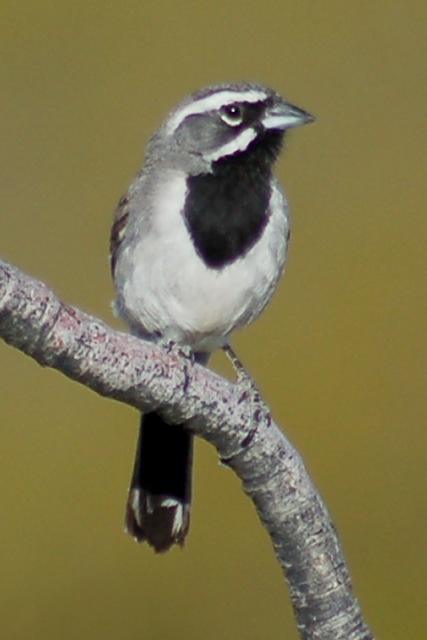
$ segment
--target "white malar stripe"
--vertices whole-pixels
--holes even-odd
[[[228,90],[224,90],[191,102],[176,112],[172,116],[167,124],[167,133],[172,135],[187,116],[216,110],[223,106],[236,102],[244,102],[255,103],[266,99],[266,93],[261,90],[250,90],[243,92]]]
[[[210,161],[214,161],[220,158],[232,155],[237,152],[241,152],[245,151],[251,142],[258,136],[254,129],[250,128],[245,130],[236,138],[212,152],[205,154],[205,158]]]

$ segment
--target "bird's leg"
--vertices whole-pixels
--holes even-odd
[[[261,421],[266,421],[269,425],[271,422],[271,416],[270,411],[262,398],[258,389],[253,379],[229,344],[223,345],[223,350],[230,361],[237,375],[237,385],[243,390],[242,400],[248,398],[252,405],[253,424],[249,432],[242,442],[242,446],[245,447],[249,445],[253,438],[257,429],[258,425]]]
[[[229,344],[225,344],[222,348],[227,357],[231,363],[235,372],[237,376],[237,384],[240,386],[246,386],[251,389],[252,392],[259,394],[258,390],[253,379],[245,368],[235,352]]]

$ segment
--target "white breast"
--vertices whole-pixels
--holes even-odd
[[[231,331],[247,324],[256,318],[272,296],[284,264],[288,228],[287,203],[278,186],[274,185],[270,201],[270,217],[262,236],[245,256],[219,270],[208,268],[196,253],[183,218],[177,211],[182,210],[186,193],[186,182],[183,174],[174,171],[164,183],[162,189],[154,199],[156,206],[134,243],[122,251],[116,269],[116,281],[118,292],[117,309],[135,331],[147,334],[158,332],[167,338],[203,350],[210,350],[224,343]]]

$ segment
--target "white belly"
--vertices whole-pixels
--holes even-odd
[[[168,202],[183,202],[185,197],[185,180],[178,175],[170,184],[169,190],[163,193],[157,209],[150,218],[149,230],[141,235],[134,245],[123,250],[116,271],[117,288],[121,293],[117,301],[117,309],[130,325],[133,331],[148,334],[158,332],[167,339],[186,344],[200,350],[210,350],[224,343],[231,331],[247,324],[256,318],[272,296],[284,264],[288,228],[287,207],[282,193],[275,187],[270,203],[271,214],[263,234],[257,243],[241,258],[219,270],[208,268],[196,252],[182,216],[172,215]]]

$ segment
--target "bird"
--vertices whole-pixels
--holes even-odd
[[[142,165],[116,209],[110,236],[110,262],[115,291],[114,311],[124,320],[132,334],[142,339],[186,349],[196,363],[207,364],[211,351],[228,346],[231,333],[255,321],[272,296],[283,270],[290,233],[290,226],[287,199],[273,171],[288,129],[314,121],[312,115],[284,99],[273,89],[254,82],[239,82],[213,85],[197,90],[177,104],[149,140]],[[174,544],[183,545],[190,524],[191,474],[193,451],[192,435],[180,425],[169,424],[154,411],[141,415],[136,455],[126,506],[125,529],[137,542],[145,541],[157,552],[167,551]]]

